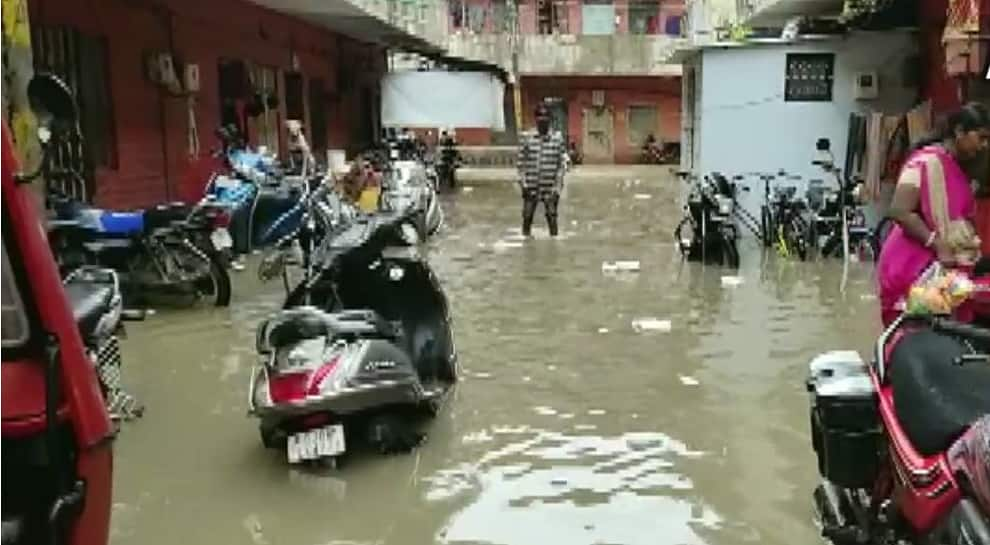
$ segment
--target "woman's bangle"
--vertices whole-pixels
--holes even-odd
[[[934,231],[931,231],[925,243],[924,247],[927,248],[931,248],[935,241],[936,240],[937,232],[933,230]]]

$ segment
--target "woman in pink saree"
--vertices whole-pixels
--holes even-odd
[[[986,149],[990,135],[990,115],[984,105],[972,102],[950,116],[943,137],[917,149],[909,156],[899,175],[889,213],[896,225],[884,243],[877,265],[882,320],[886,327],[899,313],[898,305],[922,273],[936,260],[947,266],[971,263],[979,254],[979,240],[970,220],[974,209],[974,199],[969,178],[962,165]]]

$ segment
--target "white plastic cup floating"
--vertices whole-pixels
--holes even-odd
[[[662,320],[655,318],[640,318],[633,320],[632,325],[635,332],[657,332],[666,333],[672,331],[672,322],[669,320]]]

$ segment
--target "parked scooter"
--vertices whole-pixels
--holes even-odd
[[[814,491],[814,503],[820,517],[823,537],[835,545],[883,544],[990,545],[990,395],[990,329],[941,317],[904,315],[887,328],[876,343],[875,360],[868,367],[855,352],[829,352],[812,359],[807,387],[811,397],[811,434],[822,482]]]
[[[125,334],[123,320],[143,320],[145,313],[139,310],[124,310],[118,274],[111,269],[83,267],[73,272],[62,282],[88,355],[96,370],[111,419],[125,421],[141,417],[145,407],[132,395],[125,391],[122,382],[122,358],[119,337]]]
[[[353,441],[366,441],[384,452],[408,450],[422,438],[413,428],[415,416],[436,414],[457,377],[457,361],[446,296],[426,260],[415,249],[419,239],[415,223],[415,210],[405,209],[359,217],[329,236],[312,256],[313,274],[288,294],[284,310],[262,324],[257,335],[261,360],[252,374],[249,397],[250,413],[259,418],[262,443],[269,448],[286,448],[289,462],[337,460]]]
[[[3,327],[2,404],[2,543],[16,545],[104,545],[108,543],[112,500],[113,431],[97,377],[80,336],[80,324],[75,320],[56,265],[40,225],[33,192],[27,184],[48,170],[47,144],[76,127],[77,115],[71,92],[58,78],[38,73],[28,86],[28,96],[40,125],[39,138],[43,143],[42,168],[32,175],[14,175],[18,168],[10,132],[5,124],[2,128],[3,265],[2,270]],[[77,309],[76,316],[92,315]]]

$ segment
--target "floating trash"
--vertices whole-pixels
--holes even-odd
[[[598,331],[599,334],[605,334],[609,333],[609,330],[610,329],[602,327],[604,328],[599,328]]]
[[[669,320],[662,320],[655,318],[639,318],[632,321],[632,326],[635,332],[670,332],[672,329],[672,322]]]
[[[502,251],[513,248],[519,248],[523,247],[523,242],[513,241],[499,240],[492,245],[492,248],[497,251]]]
[[[479,373],[474,373],[474,377],[482,379],[487,379],[492,377],[492,374],[487,372],[477,372]]]
[[[598,416],[605,415],[606,411],[602,409],[591,409],[587,411],[587,414],[593,416]]]
[[[683,385],[690,386],[697,386],[701,383],[696,379],[692,377],[683,375],[678,376]]]
[[[650,194],[642,193],[638,193],[633,196],[637,200],[648,200],[652,199],[652,195]]]
[[[743,278],[740,276],[721,276],[721,285],[724,287],[735,287],[739,286],[743,284]]]
[[[468,186],[466,186],[461,190],[465,193],[469,193],[474,191],[474,187]]]
[[[609,262],[607,261],[602,263],[602,273],[627,272],[638,272],[641,268],[640,262],[636,260],[617,260],[619,261]]]

